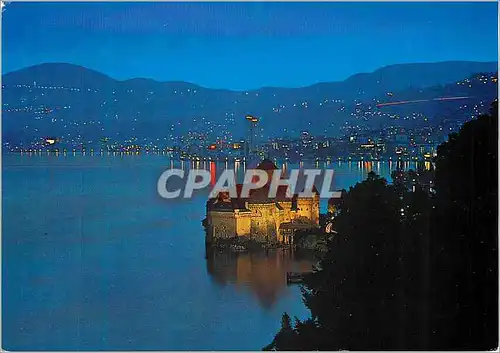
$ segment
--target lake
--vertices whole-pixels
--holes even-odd
[[[309,254],[279,250],[257,253],[223,253],[219,251],[206,251],[202,223],[208,191],[195,192],[193,199],[164,200],[157,194],[157,180],[165,169],[182,164],[157,155],[122,156],[4,155],[2,177],[3,219],[2,240],[2,312],[3,348],[7,350],[259,350],[270,342],[279,328],[283,311],[303,319],[309,314],[302,302],[299,286],[286,286],[285,275],[286,271],[306,271],[314,261]],[[364,179],[371,169],[387,178],[397,164],[388,162],[336,163],[321,166],[335,169],[334,189],[346,188]],[[216,174],[225,164],[216,164],[183,162],[182,167],[214,168]],[[326,211],[326,200],[321,200],[322,213]]]

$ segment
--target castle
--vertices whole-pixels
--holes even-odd
[[[275,198],[269,198],[268,193],[270,185],[270,181],[264,186],[250,191],[249,198],[241,198],[242,184],[236,185],[238,198],[231,198],[228,192],[221,192],[215,197],[207,200],[207,216],[205,222],[207,230],[207,244],[219,239],[226,239],[241,236],[245,236],[257,241],[289,243],[293,242],[293,233],[299,229],[311,229],[319,226],[319,194],[315,187],[311,197],[299,197],[296,193],[291,197],[287,196],[287,185],[279,185]],[[266,171],[271,181],[274,170],[278,169],[272,161],[265,159],[255,168]]]

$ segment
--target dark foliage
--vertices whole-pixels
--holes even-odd
[[[464,125],[459,134],[450,136],[449,142],[441,145],[438,149],[438,157],[436,161],[436,181],[437,196],[435,206],[432,257],[432,275],[434,323],[434,331],[440,348],[463,349],[475,349],[479,350],[496,348],[498,344],[498,238],[497,228],[498,200],[498,103],[495,102],[489,115],[484,115]]]
[[[469,349],[483,350],[497,347],[498,337],[497,170],[497,107],[495,103],[491,113],[464,124],[460,132],[439,147],[435,173],[435,195],[418,183],[417,175],[407,173],[402,182],[391,185],[373,173],[363,182],[350,189],[346,195],[336,222],[337,235],[330,241],[328,250],[317,271],[306,277],[303,288],[304,300],[312,315],[305,321],[295,320],[294,326],[286,313],[283,318],[282,328],[267,350],[366,350]]]

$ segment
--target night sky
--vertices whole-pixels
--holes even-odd
[[[252,3],[9,3],[2,15],[2,73],[8,72],[28,66],[45,62],[69,62],[97,70],[118,79],[146,77],[162,81],[180,80],[215,88],[248,89],[269,86],[296,87],[323,81],[342,80],[355,73],[372,71],[384,65],[400,63],[457,60],[496,61],[498,56],[497,21],[497,3]]]

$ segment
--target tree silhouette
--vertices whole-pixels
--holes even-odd
[[[483,115],[463,125],[459,133],[451,135],[448,142],[439,146],[436,162],[436,199],[434,217],[432,259],[432,286],[435,290],[433,310],[437,315],[433,327],[437,347],[456,349],[489,349],[498,347],[498,237],[497,229],[498,199],[498,149],[498,103],[494,102],[489,115]]]
[[[432,195],[421,184],[420,172],[405,173],[395,185],[388,185],[386,180],[371,172],[365,181],[357,184],[346,193],[334,225],[338,233],[328,244],[328,250],[316,271],[306,277],[302,288],[304,301],[312,316],[303,322],[296,319],[293,329],[288,316],[275,339],[266,349],[281,350],[359,350],[458,349],[491,349],[498,345],[498,318],[497,189],[497,114],[495,105],[491,112],[465,124],[458,134],[450,136],[449,141],[439,146],[435,174],[425,174],[425,180],[435,176],[436,195]]]

